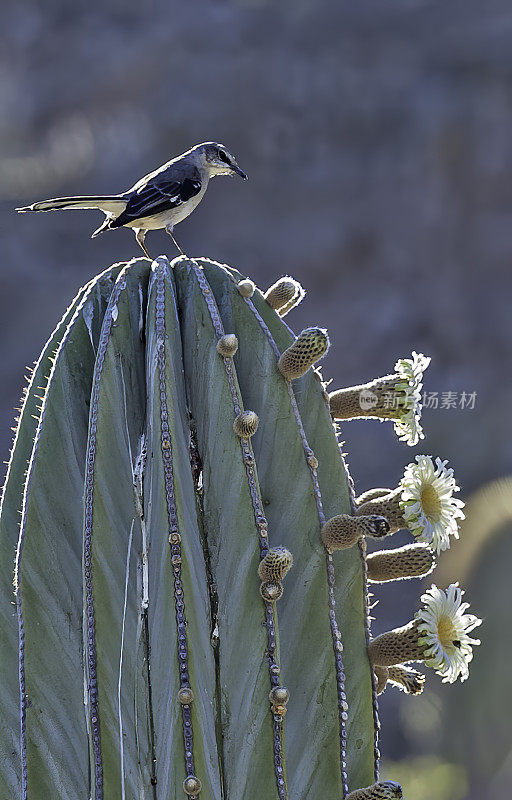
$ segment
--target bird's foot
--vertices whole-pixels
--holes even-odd
[[[176,247],[180,253],[182,255],[186,257],[187,257],[186,253],[184,252],[178,243],[175,237],[171,228],[166,228],[166,232],[170,235]]]
[[[149,260],[152,261],[152,259],[145,245],[144,239],[146,235],[146,231],[142,229],[135,229],[136,240],[139,245]]]

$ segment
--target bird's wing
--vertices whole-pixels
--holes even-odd
[[[138,219],[151,216],[178,207],[199,193],[202,187],[201,175],[197,167],[192,167],[179,176],[175,174],[171,176],[161,173],[151,178],[144,184],[140,185],[138,189],[126,195],[128,201],[125,209],[117,218],[110,223],[111,228],[119,227]]]

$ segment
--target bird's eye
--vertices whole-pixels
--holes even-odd
[[[222,161],[227,164],[230,164],[230,161],[228,157],[224,151],[219,150],[218,155],[219,159]]]

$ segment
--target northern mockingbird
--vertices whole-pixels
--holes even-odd
[[[99,209],[105,213],[105,219],[101,226],[92,234],[92,238],[105,231],[123,226],[133,228],[138,243],[146,255],[150,258],[144,242],[147,230],[166,229],[179,251],[184,254],[173,235],[173,227],[192,213],[204,195],[210,178],[219,175],[240,175],[245,181],[248,177],[240,168],[235,159],[223,145],[213,142],[208,142],[197,145],[143,177],[130,189],[125,192],[113,195],[64,197],[41,201],[25,207],[17,208],[17,212],[48,211],[63,209]]]

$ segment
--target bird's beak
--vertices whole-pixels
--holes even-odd
[[[232,165],[232,170],[238,175],[245,180],[249,179],[248,178],[247,174],[237,165]]]

